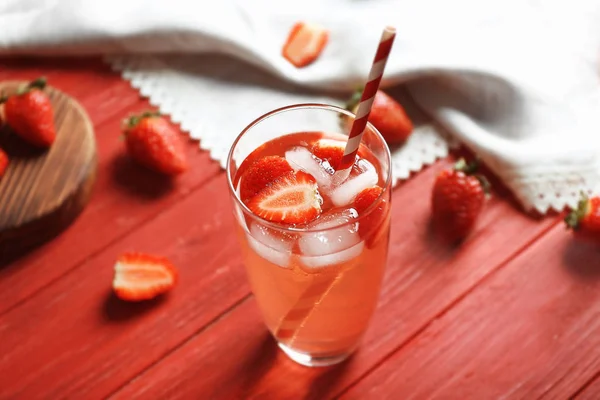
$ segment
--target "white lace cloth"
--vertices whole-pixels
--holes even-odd
[[[16,53],[111,53],[110,61],[137,88],[192,135],[222,166],[233,138],[247,123],[268,110],[292,103],[315,101],[341,104],[346,94],[366,77],[382,27],[390,23],[399,31],[386,71],[386,88],[404,82],[416,102],[455,138],[472,148],[515,194],[525,208],[543,212],[575,205],[580,190],[600,189],[600,84],[598,78],[598,57],[600,53],[600,3],[596,0],[544,0],[503,0],[482,2],[478,0],[423,0],[416,2],[381,0],[344,0],[289,2],[255,0],[210,2],[143,0],[115,1],[75,0],[14,0],[0,3],[0,51]],[[280,56],[282,45],[292,24],[299,19],[319,23],[331,30],[330,43],[315,64],[303,69],[295,69]],[[405,146],[393,149],[395,179],[402,179],[448,153],[448,141],[429,124],[419,127]]]

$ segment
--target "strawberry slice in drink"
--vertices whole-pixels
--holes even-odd
[[[277,179],[293,170],[287,160],[280,156],[267,156],[257,160],[251,164],[241,177],[240,186],[240,198],[245,202],[250,199]]]
[[[321,212],[321,206],[322,200],[319,194],[317,184],[314,178],[310,175],[301,171],[288,173],[277,179],[261,191],[247,202],[248,208],[255,214],[260,217],[272,222],[291,224],[302,224],[307,223],[317,218]]]
[[[359,233],[366,241],[367,247],[372,248],[379,240],[385,232],[387,228],[385,215],[388,211],[388,202],[383,199],[379,200],[383,192],[382,188],[378,186],[372,186],[361,191],[356,197],[353,202],[353,207],[361,217],[359,225]],[[369,210],[374,203],[379,201],[379,203],[374,209]],[[368,211],[368,215],[363,214]]]
[[[317,157],[322,160],[327,161],[332,168],[337,170],[338,167],[341,163],[345,147],[345,143],[337,140],[329,139],[319,139],[312,147],[312,153]]]
[[[323,138],[316,141],[311,147],[311,151],[314,156],[324,161],[327,161],[334,170],[337,170],[341,162],[345,150],[347,137],[340,135],[343,140],[339,140],[327,138]],[[362,142],[359,146],[358,155],[360,158],[364,158],[367,153]]]

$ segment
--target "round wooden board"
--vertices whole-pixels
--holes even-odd
[[[5,175],[0,180],[0,265],[11,260],[32,248],[54,237],[67,227],[79,214],[88,202],[95,178],[97,162],[95,138],[92,125],[86,113],[77,101],[60,91],[49,86],[46,89],[53,105],[57,137],[50,149],[37,149],[20,138],[5,125],[0,130],[0,147],[9,155],[10,163]],[[8,94],[13,93],[18,86],[27,82],[0,82],[0,89]]]

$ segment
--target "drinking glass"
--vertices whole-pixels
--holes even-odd
[[[344,220],[325,229],[301,228],[274,223],[258,217],[240,200],[238,189],[240,166],[247,156],[264,143],[276,139],[277,145],[284,149],[291,144],[285,142],[287,133],[322,132],[348,136],[349,122],[355,117],[352,113],[339,107],[323,104],[298,104],[274,110],[256,119],[241,132],[233,144],[227,160],[227,174],[237,232],[250,285],[266,325],[282,350],[294,361],[307,366],[322,366],[335,364],[347,358],[358,346],[376,307],[387,258],[390,225],[391,177],[390,152],[381,134],[369,123],[361,141],[377,160],[375,165],[383,192],[371,207],[351,221]],[[298,242],[314,244],[307,255]]]

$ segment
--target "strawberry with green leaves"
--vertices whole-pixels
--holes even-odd
[[[568,228],[572,229],[577,235],[591,239],[600,239],[600,197],[596,196],[590,197],[582,195],[577,208],[572,210],[565,218],[565,222]]]
[[[47,81],[43,78],[39,78],[24,86],[18,89],[16,93],[8,96],[3,95],[0,102],[4,104],[4,111],[5,121],[12,129],[16,133],[26,141],[36,146],[44,148],[50,147],[54,143],[56,136],[53,107],[48,96],[44,91]]]
[[[483,176],[476,174],[477,163],[467,164],[464,159],[460,159],[453,167],[443,170],[436,178],[432,193],[432,211],[434,223],[447,239],[456,241],[464,239],[473,229],[485,203],[486,195],[489,191],[489,183]]]
[[[124,135],[128,154],[137,162],[146,167],[160,173],[171,176],[180,174],[188,169],[188,165],[182,140],[178,131],[170,122],[158,113],[152,112],[146,112],[138,116],[133,116],[126,121],[126,125],[124,129]]]

